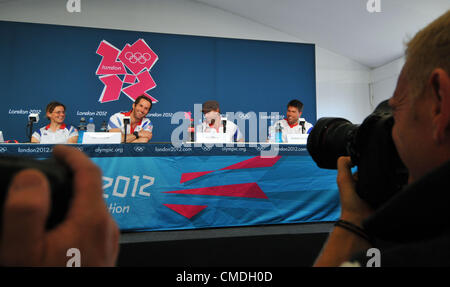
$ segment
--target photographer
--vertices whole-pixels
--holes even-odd
[[[406,51],[406,62],[399,77],[395,92],[389,103],[393,111],[394,123],[392,130],[392,137],[401,159],[409,171],[408,186],[375,211],[355,193],[357,174],[351,175],[351,157],[340,157],[338,161],[338,174],[337,179],[341,200],[341,219],[331,233],[314,265],[319,266],[366,266],[366,262],[370,259],[365,252],[373,246],[380,250],[380,266],[450,266],[450,225],[447,212],[450,202],[450,15],[450,10],[420,31],[408,44]]]

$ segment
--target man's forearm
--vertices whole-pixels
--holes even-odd
[[[136,138],[135,136],[135,139],[131,142],[134,143],[147,143],[150,139],[146,137],[142,137]]]
[[[132,142],[135,143],[147,143],[152,137],[152,133],[148,131],[141,131],[138,133],[138,137]]]
[[[316,260],[314,264],[315,267],[327,267],[340,266],[343,262],[347,261],[356,253],[365,250],[369,249],[371,246],[369,242],[362,238],[358,235],[350,231],[340,227],[335,227],[328,237],[327,241],[322,250],[319,256]]]
[[[126,137],[126,143],[132,143],[136,140],[136,136],[133,134],[127,134]],[[124,144],[125,140],[125,134],[122,133],[122,141]]]

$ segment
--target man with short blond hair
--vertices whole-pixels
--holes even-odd
[[[368,254],[373,254],[370,248],[375,247],[379,250],[379,262],[381,266],[450,266],[450,224],[448,218],[448,208],[450,204],[450,35],[450,10],[418,33],[407,45],[405,64],[399,77],[396,89],[388,104],[392,107],[395,124],[392,129],[392,137],[400,157],[409,171],[409,178],[407,186],[377,210],[373,210],[355,193],[355,178],[351,172],[352,163],[349,157],[340,157],[338,161],[338,175],[337,180],[341,198],[341,218],[347,225],[337,225],[331,233],[320,255],[315,262],[315,266],[339,266],[344,262],[343,266],[367,266],[371,258]]]

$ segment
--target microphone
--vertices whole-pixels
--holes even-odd
[[[130,118],[129,116],[125,116],[123,119],[124,127],[124,143],[126,143],[127,129],[127,127],[130,123]]]
[[[32,129],[33,123],[38,123],[39,121],[39,114],[35,113],[30,113],[28,117],[29,121],[28,122],[27,127],[29,127],[29,136],[28,134],[29,141],[31,144],[32,133]]]
[[[29,123],[31,124],[34,123],[38,123],[39,121],[39,114],[35,113],[31,113],[33,114],[29,114],[28,119],[29,119]]]
[[[306,133],[305,122],[306,121],[300,121],[300,124],[302,128],[302,134],[305,134]]]
[[[226,120],[222,120],[223,128],[223,133],[226,133],[226,125],[227,121]]]

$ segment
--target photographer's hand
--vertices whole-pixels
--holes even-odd
[[[372,214],[373,210],[369,206],[364,200],[360,198],[356,191],[355,187],[357,179],[357,174],[352,175],[351,171],[352,165],[350,157],[340,157],[338,160],[338,168],[337,183],[339,188],[341,205],[341,219],[348,221],[360,227],[362,226],[362,221]]]
[[[362,221],[366,218],[373,212],[370,208],[358,195],[355,188],[356,174],[352,176],[351,169],[352,165],[350,157],[340,157],[338,160],[338,168],[337,183],[339,188],[341,204],[341,219],[349,222],[360,227],[362,226]],[[339,266],[344,262],[350,259],[354,253],[370,248],[371,244],[365,239],[351,231],[341,227],[335,227],[330,235],[314,265],[318,267],[335,266]]]
[[[49,231],[45,230],[45,224],[50,208],[50,189],[46,176],[39,171],[31,169],[21,171],[13,178],[5,201],[0,246],[0,265],[9,266],[65,266],[68,260],[67,251],[72,248],[77,248],[80,252],[81,266],[113,266],[117,259],[119,247],[119,231],[116,224],[108,212],[103,197],[101,171],[86,155],[74,148],[63,146],[55,146],[54,155],[65,163],[72,169],[74,176],[73,197],[65,220],[53,229]]]

